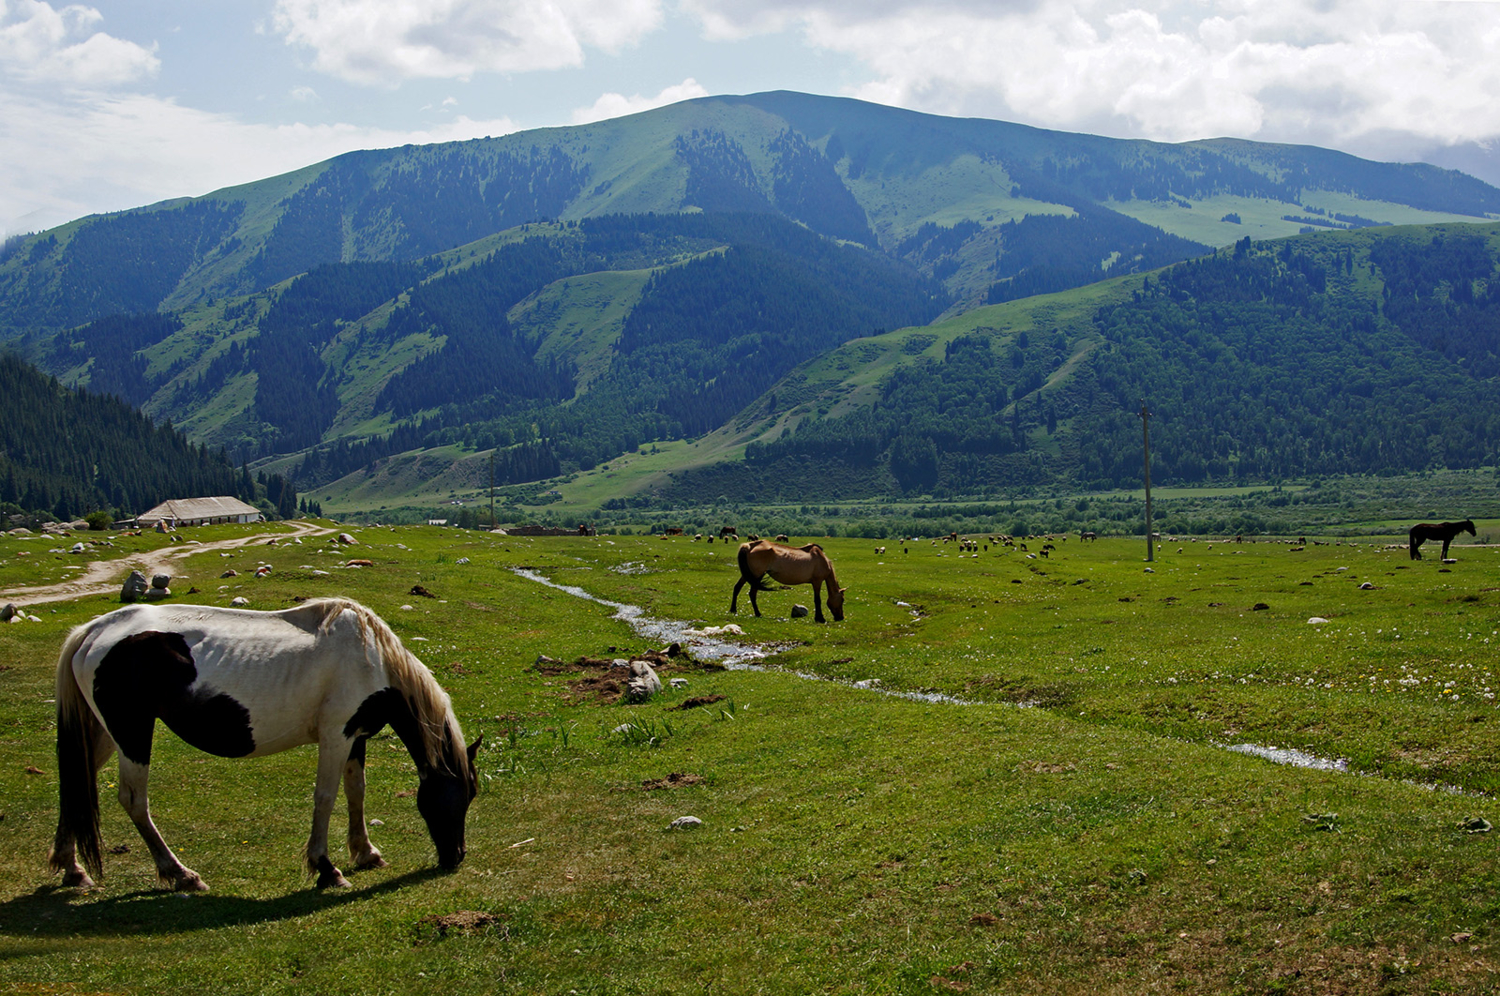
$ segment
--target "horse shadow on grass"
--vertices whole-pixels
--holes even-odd
[[[32,892],[0,903],[0,936],[23,938],[99,936],[103,937],[170,934],[276,922],[376,900],[403,888],[452,874],[440,868],[432,867],[410,871],[366,888],[323,890],[311,888],[273,898],[255,898],[213,893],[188,894],[158,890],[140,890],[90,901],[85,893],[55,885],[44,886]]]

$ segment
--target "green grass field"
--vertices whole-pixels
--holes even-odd
[[[1148,566],[1142,540],[1059,541],[1048,558],[993,547],[965,557],[950,543],[822,539],[848,592],[844,623],[789,619],[792,603],[812,604],[807,587],[762,594],[763,618],[726,612],[736,574],[733,545],[627,536],[539,539],[406,527],[359,530],[353,553],[309,541],[190,559],[173,585],[212,605],[242,594],[257,608],[283,608],[298,596],[351,595],[380,612],[450,691],[469,738],[484,734],[481,793],[469,815],[469,858],[456,874],[440,874],[412,798],[414,769],[390,733],[370,742],[368,815],[390,868],[353,874],[351,890],[317,892],[301,870],[315,761],[311,747],[260,760],[223,760],[195,752],[158,728],[152,810],[165,838],[213,891],[188,897],[157,891],[146,849],[113,799],[114,763],[100,774],[107,867],[99,890],[60,891],[44,863],[57,815],[52,690],[56,651],[68,628],[118,604],[105,597],[33,608],[43,621],[0,626],[0,988],[29,993],[1142,993],[1482,993],[1496,988],[1497,832],[1468,833],[1469,819],[1496,821],[1500,548],[1456,544],[1452,565],[1373,543],[1167,543]],[[536,658],[616,657],[654,648],[603,605],[517,576],[517,567],[662,619],[743,627],[745,641],[779,646],[759,670],[672,669],[689,683],[639,707],[603,703],[565,674],[536,671]],[[1345,760],[1349,772],[1283,766],[1225,749],[1243,743]],[[0,537],[0,562],[12,563],[22,542]],[[257,582],[242,567],[264,560],[274,572]],[[704,821],[696,830],[668,830],[684,814]],[[339,567],[352,554],[375,565]]]

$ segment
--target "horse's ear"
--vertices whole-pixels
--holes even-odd
[[[843,587],[839,588],[839,593],[842,594],[848,590],[847,587]]]
[[[483,734],[480,734],[478,738],[471,744],[467,747],[467,754],[470,766],[474,765],[477,753],[483,741]]]

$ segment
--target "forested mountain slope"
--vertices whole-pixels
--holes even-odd
[[[1153,481],[1166,484],[1257,482],[1345,473],[1399,473],[1441,467],[1469,468],[1500,463],[1500,226],[1459,225],[1330,233],[1234,247],[1156,273],[977,310],[937,325],[858,340],[798,368],[724,431],[750,441],[743,458],[677,474],[654,489],[665,504],[730,495],[785,501],[877,495],[973,496],[1016,487],[1110,488],[1138,486],[1141,474],[1140,403],[1152,411]]]
[[[120,509],[138,512],[173,497],[205,495],[241,495],[252,502],[257,497],[255,483],[236,471],[220,453],[192,443],[169,425],[158,425],[118,398],[68,388],[12,356],[0,355],[0,504],[30,511],[46,511],[67,520],[90,511]]]
[[[48,232],[9,241],[0,252],[0,338],[77,326],[120,312],[179,311],[208,300],[256,293],[323,264],[412,262],[538,219],[573,221],[607,215],[693,211],[771,214],[794,221],[821,235],[866,245],[938,279],[960,305],[1006,300],[1153,268],[1250,235],[1265,239],[1313,227],[1334,228],[1500,216],[1500,192],[1469,176],[1428,166],[1373,163],[1326,150],[1222,140],[1171,145],[1053,132],[990,120],[944,118],[846,99],[777,92],[741,97],[709,97],[610,121],[467,142],[351,153],[286,175],[132,211],[81,219]]]
[[[391,452],[422,445],[499,447],[499,480],[528,480],[594,464],[650,440],[703,434],[719,426],[796,365],[858,335],[931,320],[950,303],[940,284],[905,263],[860,245],[838,243],[773,214],[696,214],[599,217],[577,223],[526,225],[448,253],[410,262],[326,264],[260,294],[192,306],[179,312],[113,315],[61,333],[32,335],[20,344],[49,371],[118,395],[243,459],[309,450],[303,477],[322,481]],[[581,324],[590,330],[582,340],[567,331]]]

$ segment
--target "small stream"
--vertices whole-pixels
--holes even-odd
[[[560,584],[531,569],[512,567],[512,572],[523,578],[615,610],[614,618],[626,622],[641,638],[667,645],[675,642],[690,648],[695,658],[720,664],[731,670],[768,671],[760,662],[768,656],[799,645],[795,642],[757,644],[735,640],[720,627],[695,628],[689,622],[648,617],[643,608],[600,598],[576,586]],[[1296,749],[1243,743],[1212,745],[1232,752],[1254,756],[1274,763],[1309,769],[1346,773],[1350,771],[1345,758],[1329,759]],[[985,704],[937,693],[884,689],[878,679],[848,682],[809,673],[775,669],[807,680],[828,682],[910,701],[968,706]],[[1413,786],[1431,790],[1484,796],[1449,785],[1408,782]]]

